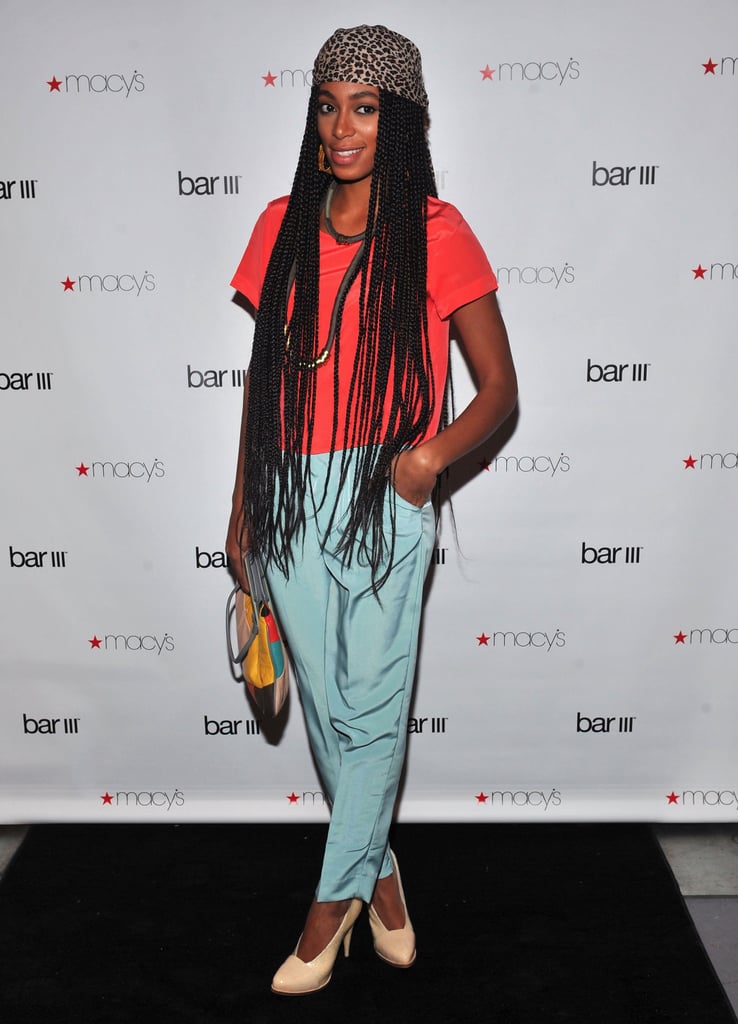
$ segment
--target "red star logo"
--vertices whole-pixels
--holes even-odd
[[[666,796],[667,800],[668,800],[669,804],[677,804],[679,797],[676,793],[672,791],[672,793]]]
[[[94,634],[93,638],[88,640],[91,646],[91,649],[99,649],[101,646],[101,640]]]
[[[61,81],[56,79],[53,75],[52,80],[46,81],[49,86],[49,91],[60,91]]]
[[[701,262],[697,268],[693,268],[692,271],[694,275],[694,279],[705,279],[706,268],[702,267]]]
[[[271,71],[268,69],[267,75],[261,76],[265,83],[265,87],[270,86],[275,87],[276,76],[272,75]]]
[[[106,791],[106,793],[100,797],[103,802],[103,805],[109,804],[112,805],[113,797]]]
[[[482,76],[482,80],[493,80],[494,70],[489,67],[489,64],[486,64],[485,68],[480,71],[480,73]]]
[[[489,472],[491,463],[489,459],[485,458],[477,462],[480,468],[480,471],[485,471]]]
[[[710,74],[715,75],[715,69],[718,65],[709,58],[707,63],[702,64],[703,68],[705,69],[704,74]]]
[[[685,644],[686,634],[681,631],[677,634],[673,635],[675,640],[675,644]]]
[[[476,637],[479,646],[488,646],[488,642],[490,638],[483,632],[482,634]]]
[[[71,280],[68,275],[64,281],[60,282],[63,286],[65,291],[74,291],[74,286],[76,283],[76,281]]]
[[[685,469],[690,468],[695,468],[696,463],[696,459],[690,455],[688,458],[682,460],[685,464]]]
[[[75,467],[78,473],[78,476],[87,476],[88,474],[89,467],[82,462],[79,466]]]
[[[480,791],[480,793],[476,795],[475,799],[476,799],[478,803],[483,804],[488,800],[488,795]]]
[[[289,795],[288,794],[287,798],[290,803],[290,804],[294,804],[298,802],[299,798],[299,796],[293,792]]]

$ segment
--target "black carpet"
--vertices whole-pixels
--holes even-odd
[[[270,976],[296,942],[319,870],[324,826],[206,825],[35,826],[0,885],[0,1020],[5,1024],[29,1021],[86,1024],[144,1021],[252,1024],[315,1021],[330,1024],[493,1021],[497,1024],[649,1024],[653,1022],[731,1024],[735,1019],[702,948],[662,854],[648,827],[627,825],[402,825],[393,838],[418,939],[418,961],[407,972],[386,966],[373,954],[365,912],[356,925],[350,960],[340,956],[331,983],[324,991],[307,997],[281,998],[269,992]]]

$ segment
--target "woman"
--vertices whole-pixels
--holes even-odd
[[[304,138],[291,194],[270,204],[259,219],[232,283],[257,309],[253,351],[245,393],[240,454],[226,549],[234,572],[244,590],[243,552],[253,545],[265,558],[272,596],[292,653],[311,746],[332,810],[321,876],[298,946],[274,976],[273,991],[286,994],[313,992],[328,983],[341,941],[347,954],[354,923],[366,901],[376,952],[394,966],[407,967],[415,960],[415,941],[396,862],[386,842],[403,763],[420,619],[422,588],[435,541],[435,516],[430,498],[440,473],[490,435],[513,409],[517,386],[505,330],[495,299],[496,279],[476,238],[455,208],[438,200],[426,137],[427,105],[419,53],[410,41],[380,25],[336,30],[316,58]],[[451,317],[476,378],[478,393],[456,421],[441,428],[448,366],[448,331]]]

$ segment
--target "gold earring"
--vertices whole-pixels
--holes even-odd
[[[333,173],[325,154],[322,144],[320,142],[318,153],[318,170],[323,173],[332,174]]]

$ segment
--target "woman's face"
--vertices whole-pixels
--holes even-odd
[[[352,182],[361,180],[371,175],[374,167],[379,110],[379,90],[373,86],[340,82],[326,82],[320,88],[317,121],[318,133],[329,164],[335,177],[340,181]]]

